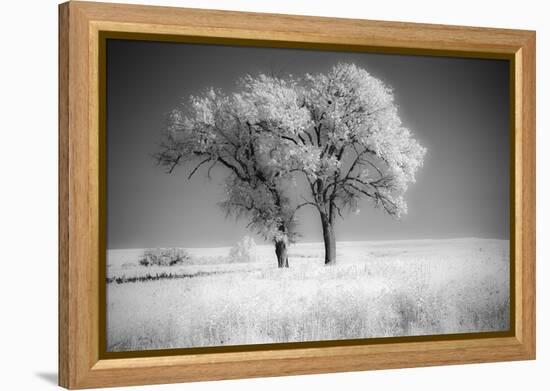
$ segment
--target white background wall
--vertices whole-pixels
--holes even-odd
[[[0,362],[0,390],[31,390],[55,388],[57,366],[57,0],[2,1],[0,27],[2,43],[0,66],[0,168],[1,172],[0,209],[1,244],[0,251]],[[550,383],[550,346],[547,332],[550,308],[548,301],[550,278],[547,262],[550,255],[548,236],[550,230],[548,202],[544,200],[550,196],[550,178],[545,170],[550,169],[550,138],[548,134],[549,72],[548,46],[550,13],[545,12],[545,1],[494,1],[464,0],[451,2],[419,0],[412,1],[294,0],[179,0],[134,0],[135,3],[296,14],[529,29],[537,30],[538,68],[537,163],[538,233],[537,256],[538,290],[538,359],[534,362],[519,362],[292,377],[149,387],[156,390],[245,390],[307,388],[311,389],[432,390],[535,390],[544,389],[542,382]]]

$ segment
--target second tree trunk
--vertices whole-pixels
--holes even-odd
[[[284,240],[277,240],[275,243],[275,250],[277,258],[279,268],[289,267],[288,260],[288,256],[287,241],[283,239]]]
[[[321,219],[323,232],[323,236],[325,249],[325,265],[331,265],[336,263],[336,246],[334,228],[334,224],[328,216],[321,214]]]

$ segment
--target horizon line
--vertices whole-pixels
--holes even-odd
[[[464,236],[464,237],[434,238],[410,239],[391,239],[369,240],[350,240],[336,241],[336,244],[343,243],[368,243],[391,242],[411,242],[434,241],[447,241],[472,239],[479,240],[491,240],[510,241],[509,238],[479,237]],[[231,248],[236,244],[224,246],[204,247],[165,246],[141,247],[128,247],[106,248],[107,251],[116,250],[137,250],[158,248],[159,249],[212,249]],[[323,244],[323,241],[313,241],[309,242],[298,242],[289,244],[289,248],[295,245],[302,244]],[[264,243],[255,245],[259,246],[268,246],[273,245],[270,243]]]

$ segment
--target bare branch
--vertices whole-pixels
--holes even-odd
[[[281,138],[287,140],[291,141],[292,142],[296,145],[299,145],[297,141],[291,137],[283,135],[282,134]]]
[[[171,174],[175,168],[179,163],[182,157],[182,154],[179,154],[173,162],[169,170],[168,169],[168,174]]]
[[[188,180],[192,178],[192,177],[201,166],[207,162],[208,162],[212,159],[209,157],[199,163],[191,172],[188,176]]]
[[[348,186],[360,193],[370,198],[377,198],[377,196],[370,193],[366,190],[354,185],[355,184],[349,183],[347,183],[346,186]]]
[[[296,206],[295,211],[295,212],[299,210],[300,209],[305,206],[310,205],[317,207],[317,204],[313,202],[309,201],[307,202],[305,202],[300,204]]]
[[[216,159],[209,167],[207,171],[207,176],[209,180],[213,179],[211,177],[211,171],[215,166],[217,162]]]
[[[338,203],[333,203],[333,205],[336,209],[339,216],[343,219],[343,217],[342,212],[340,208],[337,204]]]
[[[218,161],[228,168],[232,170],[235,174],[240,179],[246,182],[247,181],[249,181],[249,177],[248,179],[244,174],[243,175],[240,171],[236,166],[230,163],[225,159],[221,157],[218,157]]]

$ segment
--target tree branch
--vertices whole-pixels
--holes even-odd
[[[236,166],[228,162],[228,161],[221,157],[217,157],[218,161],[230,169],[236,174],[238,178],[245,182],[249,182],[249,178],[247,177],[243,174],[240,171]]]
[[[298,211],[299,209],[305,206],[310,205],[317,207],[317,204],[313,202],[309,201],[302,203],[296,206],[294,212]]]
[[[291,141],[292,142],[296,145],[299,145],[297,141],[291,137],[283,135],[281,135],[281,138],[287,140]]]
[[[217,162],[215,159],[212,164],[209,167],[207,171],[207,176],[210,181],[211,179],[211,171],[216,164]]]
[[[368,192],[367,190],[359,188],[359,187],[351,183],[347,183],[346,186],[348,186],[357,191],[365,195],[370,198],[377,198],[376,196]]]
[[[178,154],[177,158],[174,160],[169,170],[168,169],[168,174],[171,174],[175,168],[179,163],[182,157],[182,154]]]
[[[205,163],[211,160],[211,158],[209,157],[199,163],[191,172],[188,176],[188,180],[192,178],[192,177],[201,166]]]

